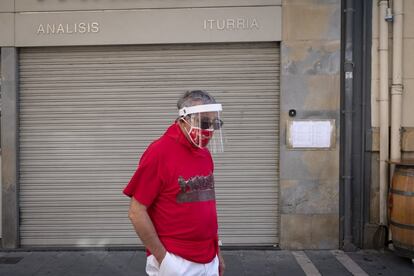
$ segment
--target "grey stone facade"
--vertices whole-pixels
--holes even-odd
[[[281,217],[281,247],[292,249],[307,248],[312,249],[335,248],[339,247],[339,133],[340,81],[340,1],[283,1],[283,35],[281,49],[281,118],[280,173]],[[296,109],[297,113],[296,119],[335,119],[337,136],[335,148],[328,150],[288,150],[284,142],[286,134],[286,124],[289,109]]]

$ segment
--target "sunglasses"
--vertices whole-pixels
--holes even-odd
[[[223,121],[219,119],[215,119],[211,121],[210,120],[209,118],[201,118],[199,124],[201,129],[212,129],[217,130],[221,128],[223,124]]]

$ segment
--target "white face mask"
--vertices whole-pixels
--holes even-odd
[[[204,129],[197,127],[195,127],[186,120],[183,118],[181,119],[189,125],[190,125],[190,130],[187,131],[188,136],[193,144],[199,148],[205,148],[208,144],[211,138],[213,137],[214,129]]]
[[[220,117],[220,115],[222,108],[221,104],[204,104],[181,108],[179,111],[180,119],[184,121],[190,128],[185,130],[189,139],[196,147],[203,148],[208,147],[212,153],[216,153],[223,152],[223,139],[222,128],[223,122]],[[185,120],[189,117],[191,121]]]

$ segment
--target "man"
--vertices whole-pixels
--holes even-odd
[[[213,146],[215,151],[223,151],[221,130],[222,122],[220,118],[221,105],[216,103],[215,99],[204,90],[187,91],[178,101],[179,117],[158,140],[154,141],[147,149],[141,157],[137,170],[124,190],[124,194],[131,197],[129,217],[137,233],[147,250],[147,260],[146,271],[150,276],[201,275],[210,276],[223,275],[224,269],[224,262],[219,249],[218,231],[213,172],[214,170],[213,161],[207,145]]]

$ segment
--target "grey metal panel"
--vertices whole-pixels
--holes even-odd
[[[2,47],[6,47],[15,46],[14,41],[15,21],[15,17],[14,13],[1,13],[0,11],[0,46]]]
[[[1,1],[0,2],[0,13],[5,12],[13,12],[14,10],[14,0],[3,0]]]
[[[194,45],[40,48],[22,49],[20,57],[21,90],[20,105],[20,120],[21,237],[23,246],[81,246],[133,245],[139,242],[127,217],[129,201],[121,193],[136,167],[139,157],[151,141],[161,135],[176,116],[176,101],[183,91],[202,88],[210,91],[224,106],[225,133],[227,142],[224,155],[215,158],[217,198],[221,238],[226,245],[273,245],[278,243],[278,207],[279,91],[279,46],[275,43],[245,43],[241,44],[208,44]]]
[[[0,144],[0,240],[2,236],[2,222],[3,224],[2,217],[2,208],[3,210],[2,203],[2,174],[1,155],[1,141]],[[1,136],[1,110],[2,106],[1,91],[2,79],[1,77],[2,73],[1,65],[2,67],[1,58],[1,47],[0,50],[0,138]]]
[[[19,189],[18,166],[18,153],[19,149],[18,140],[18,100],[19,96],[18,81],[18,49],[11,47],[3,47],[1,50],[1,77],[2,81],[1,92],[2,96],[1,133],[2,180],[1,186],[2,192],[2,248],[15,248],[19,246],[19,220],[18,197]]]
[[[233,7],[221,8],[161,9],[90,11],[41,13],[32,12],[26,13],[15,13],[15,45],[19,47],[58,46],[106,45],[167,44],[241,42],[261,41],[266,42],[280,41],[282,37],[281,32],[281,18],[282,8],[278,6],[260,7]]]
[[[224,0],[211,0],[207,1],[203,0],[151,0],[129,1],[124,1],[104,0],[96,1],[74,0],[70,1],[54,0],[39,1],[27,0],[16,0],[15,7],[15,11],[46,11],[87,10],[121,9],[155,9],[178,8],[210,7],[220,7],[243,6],[281,5],[281,0]],[[13,3],[8,4],[7,10],[13,10]],[[4,1],[8,2],[12,2],[12,0],[2,0],[0,3]],[[0,8],[7,5],[5,5],[0,4]]]

